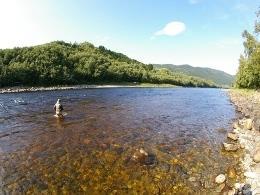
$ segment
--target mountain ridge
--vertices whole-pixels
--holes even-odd
[[[152,65],[156,68],[165,68],[173,72],[182,73],[186,75],[197,77],[207,80],[211,80],[213,82],[221,86],[225,87],[229,86],[230,87],[234,81],[235,77],[234,75],[229,74],[224,71],[211,68],[207,67],[198,67],[192,66],[188,64],[179,65],[169,64],[154,64]]]

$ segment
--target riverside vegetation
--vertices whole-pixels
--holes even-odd
[[[257,19],[255,25],[255,34],[252,34],[245,30],[243,33],[243,36],[245,40],[244,43],[244,55],[241,55],[239,61],[240,63],[235,85],[238,88],[242,88],[259,89],[260,87],[260,43],[258,39],[258,38],[260,31],[260,9],[257,14]]]
[[[111,51],[102,46],[96,47],[88,42],[80,43],[68,43],[61,41],[56,41],[46,44],[30,47],[7,49],[0,50],[0,87],[23,85],[21,86],[40,86],[63,85],[69,85],[102,83],[117,82],[117,83],[126,82],[152,83],[155,84],[168,84],[193,87],[216,87],[217,85],[213,82],[179,73],[175,73],[165,69],[157,69],[152,66],[154,65],[147,65],[129,58],[122,54]]]

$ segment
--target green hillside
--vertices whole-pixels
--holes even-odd
[[[77,84],[87,84],[101,82],[128,82],[151,83],[162,84],[162,83],[182,86],[205,87],[213,87],[216,85],[212,82],[179,73],[175,73],[165,69],[154,69],[152,65],[147,65],[129,58],[123,54],[111,51],[102,46],[96,47],[90,43],[86,42],[80,44],[76,43],[72,44],[61,41],[57,41],[37,46],[9,49],[4,49],[0,50],[0,87],[21,85],[26,86],[41,86]]]
[[[217,84],[221,86],[231,86],[234,80],[234,76],[227,73],[223,71],[218,70],[209,68],[195,67],[188,65],[180,65],[164,64],[160,65],[156,64],[155,67],[160,68],[166,68],[174,72],[182,73],[188,75],[198,77],[206,80],[210,80]]]

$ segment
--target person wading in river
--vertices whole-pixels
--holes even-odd
[[[60,100],[59,98],[53,108],[55,112],[56,112],[55,117],[62,118],[63,117],[62,110],[63,112],[63,107],[60,102]]]

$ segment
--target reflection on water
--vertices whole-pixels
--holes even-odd
[[[0,193],[65,193],[130,194],[147,193],[145,194],[182,193],[215,192],[217,187],[214,183],[215,176],[225,172],[236,166],[236,173],[240,171],[237,165],[239,157],[221,152],[221,143],[225,139],[225,135],[216,129],[229,126],[235,116],[234,108],[229,102],[224,91],[213,89],[121,89],[100,89],[57,91],[0,95]],[[63,121],[53,117],[52,107],[57,98],[61,98],[67,115]],[[227,186],[236,180],[238,176],[228,177]]]

